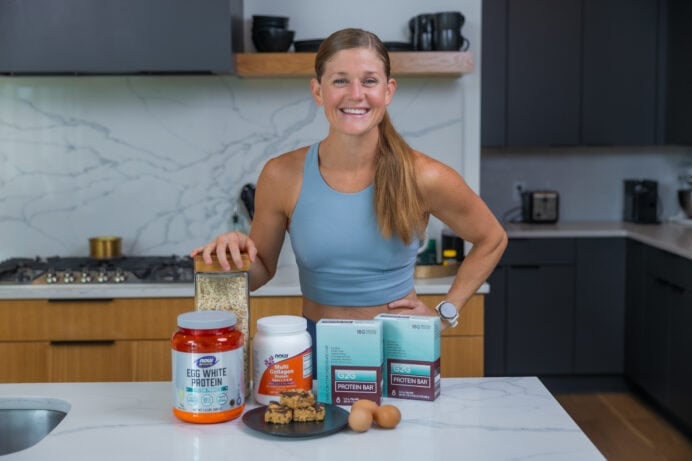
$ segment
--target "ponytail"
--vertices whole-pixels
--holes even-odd
[[[395,129],[392,124],[389,116],[386,112],[379,126],[379,137],[375,176],[375,210],[380,230],[384,237],[389,238],[393,235],[398,235],[407,245],[415,238],[421,238],[424,234],[427,222],[422,203],[422,198],[416,182],[415,167],[412,149]]]

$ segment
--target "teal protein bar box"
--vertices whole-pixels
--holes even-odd
[[[383,322],[384,377],[383,396],[404,399],[434,401],[440,394],[440,318],[436,316],[404,315],[389,314],[379,314],[374,318]]]
[[[361,320],[321,319],[316,326],[317,394],[318,401],[323,403],[347,406],[360,399],[368,399],[380,404],[382,395],[383,351],[382,334],[382,323],[378,320]]]

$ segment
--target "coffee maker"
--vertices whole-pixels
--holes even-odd
[[[624,182],[624,220],[636,223],[658,223],[658,200],[657,181],[645,179],[626,179]]]

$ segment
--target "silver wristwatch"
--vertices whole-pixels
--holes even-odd
[[[457,310],[455,305],[448,301],[441,301],[435,308],[438,313],[439,313],[441,320],[446,321],[450,327],[455,328],[458,324],[459,314]]]

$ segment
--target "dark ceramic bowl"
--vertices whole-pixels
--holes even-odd
[[[268,28],[253,29],[252,36],[253,43],[258,52],[287,52],[293,42],[295,31],[272,27],[266,27]]]
[[[252,24],[253,28],[276,27],[285,29],[288,27],[289,17],[277,16],[253,15],[253,20]]]
[[[312,39],[306,40],[294,41],[294,48],[296,52],[316,52],[324,39]]]

